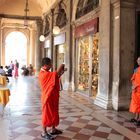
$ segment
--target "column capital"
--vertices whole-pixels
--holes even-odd
[[[111,0],[111,4],[112,4],[114,8],[116,8],[120,7],[120,0]]]
[[[121,7],[126,8],[135,8],[137,5],[137,0],[121,0],[120,3]]]
[[[36,22],[37,26],[41,26],[43,24],[43,20],[41,19],[37,19]]]

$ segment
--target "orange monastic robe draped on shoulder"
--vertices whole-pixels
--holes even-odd
[[[57,126],[59,123],[59,109],[58,111],[59,103],[59,92],[60,88],[59,83],[59,79],[57,73],[58,72],[52,72],[46,71],[43,69],[41,69],[39,75],[39,79],[42,95],[41,94],[42,108],[42,123],[43,127],[48,127]]]
[[[135,113],[140,113],[140,65],[137,70],[133,75],[131,79],[132,83],[136,88],[136,89],[132,91],[132,97],[130,107],[130,112]]]

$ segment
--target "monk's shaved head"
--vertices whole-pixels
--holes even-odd
[[[42,66],[46,65],[50,65],[51,63],[51,59],[47,57],[46,57],[42,59]]]
[[[137,60],[138,65],[140,66],[140,57],[138,57]]]

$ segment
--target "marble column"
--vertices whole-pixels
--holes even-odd
[[[33,64],[32,57],[33,59],[33,29],[30,29],[30,40],[29,38],[30,44],[30,48],[29,46],[30,50],[29,48],[29,55],[30,53],[29,58],[29,64]],[[28,46],[28,45],[27,44],[27,46]]]
[[[65,72],[65,78],[64,89],[67,90],[72,90],[72,84],[71,86],[72,80],[72,59],[75,59],[73,58],[72,57],[72,27],[71,23],[72,17],[72,10],[73,4],[72,6],[73,0],[69,1],[68,0],[67,5],[68,10],[67,17],[68,21],[66,27],[66,41],[65,56],[65,65],[67,69],[67,72]]]
[[[99,17],[99,32],[100,36],[99,41],[99,81],[98,92],[97,96],[95,100],[95,104],[100,106],[106,109],[110,109],[112,108],[115,110],[126,110],[129,108],[130,98],[130,90],[131,86],[130,79],[132,75],[134,66],[135,43],[135,11],[136,1],[130,0],[111,0],[111,4],[110,1],[106,2],[102,1],[101,5],[101,9]]]
[[[1,28],[1,17],[0,20],[0,64],[1,66],[1,62],[2,58],[1,53],[2,41]]]
[[[36,40],[35,55],[35,64],[36,74],[37,76],[41,67],[41,62],[42,56],[41,52],[42,54],[41,41],[40,43],[39,38],[42,33],[42,26],[43,28],[42,24],[42,20],[36,20],[37,29]]]
[[[111,70],[110,66],[111,62],[111,57],[110,52],[111,54],[110,46],[111,48],[110,39],[111,39],[110,26],[111,26],[110,21],[111,20],[110,17],[110,0],[105,0],[101,2],[101,9],[99,15],[99,50],[99,75],[98,88],[98,92],[95,100],[94,103],[95,104],[106,109],[112,108],[112,104],[111,87]]]
[[[113,108],[116,110],[126,110],[129,108],[130,100],[130,91],[131,85],[130,80],[133,72],[134,64],[135,44],[135,7],[136,5],[135,0],[121,0],[120,2],[116,2],[112,3],[112,48],[113,64],[112,69],[113,67],[112,90],[112,100]]]
[[[52,72],[55,68],[55,58],[54,45],[54,39],[53,32],[54,18],[54,9],[51,9],[51,13],[50,26],[50,43],[51,55],[51,59],[53,63],[53,65]]]

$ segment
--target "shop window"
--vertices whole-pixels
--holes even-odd
[[[98,84],[98,61],[99,63],[98,56],[99,52],[98,45],[98,38],[96,36],[93,38],[93,42],[92,57],[92,96],[96,96],[97,92]]]
[[[89,83],[88,85],[89,81],[88,82],[89,78],[89,37],[85,37],[85,38],[80,39],[78,45],[78,50],[79,48],[78,55],[78,62],[79,60],[78,65],[78,89],[82,91],[88,91],[89,89]]]
[[[77,19],[92,11],[93,10],[98,7],[99,3],[99,0],[87,0],[85,3],[84,0],[79,0],[77,8],[76,16],[76,20]]]
[[[94,36],[89,36],[83,37],[78,40],[78,64],[77,86],[78,91],[82,92],[82,93],[87,95],[88,96],[95,97],[97,95],[98,83],[98,62],[99,64],[98,56],[99,52],[98,45],[98,38],[95,34]]]

